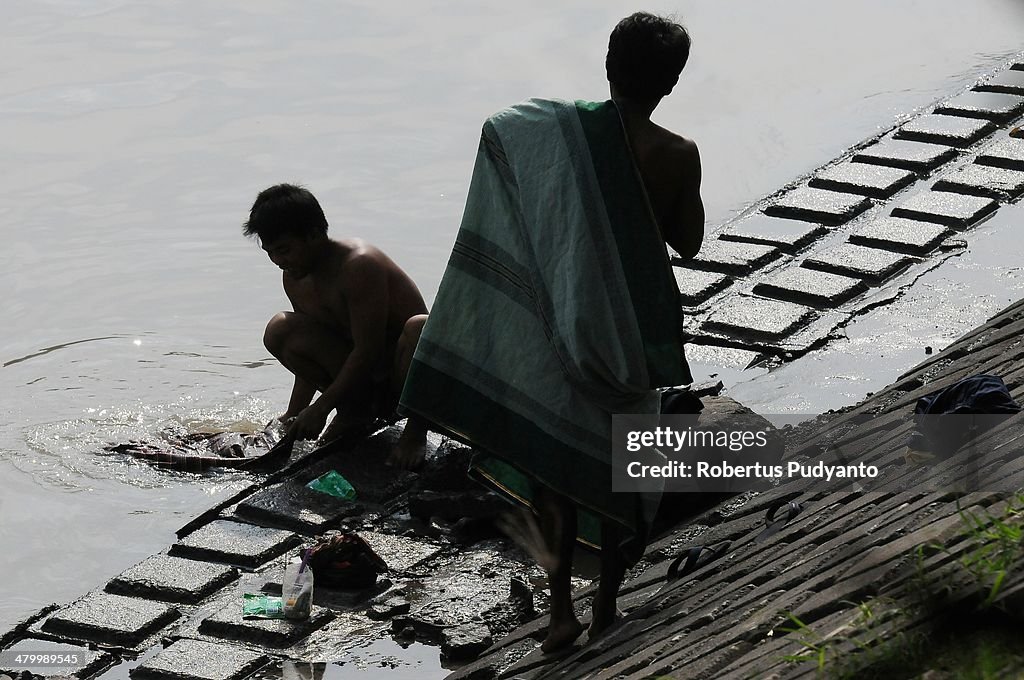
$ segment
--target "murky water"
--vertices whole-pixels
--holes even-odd
[[[458,226],[481,122],[491,111],[529,96],[604,98],[603,56],[610,27],[635,6],[617,2],[420,3],[398,6],[361,1],[177,3],[112,0],[7,0],[0,24],[0,227],[3,231],[3,333],[0,337],[0,575],[0,630],[49,602],[71,600],[172,541],[173,531],[199,510],[245,483],[241,475],[179,476],[95,453],[105,442],[154,435],[171,423],[200,428],[257,427],[284,409],[290,381],[260,345],[263,323],[286,304],[275,269],[239,231],[258,190],[278,181],[303,181],[321,198],[335,234],[363,236],[394,256],[432,300]],[[693,55],[677,91],[657,113],[656,120],[699,141],[709,227],[723,222],[763,196],[922,107],[963,88],[1023,49],[1024,7],[1016,0],[827,3],[815,2],[759,3],[734,1],[650,4],[650,10],[680,12],[694,36]],[[728,373],[736,396],[768,410],[815,411],[855,401],[919,360],[919,339],[937,348],[1021,293],[1020,270],[1009,271],[1010,214],[1006,208],[972,242],[972,256],[920,283],[891,316],[849,327],[850,342],[768,375],[711,366],[705,372]],[[892,331],[888,318],[907,319],[908,333]],[[862,367],[883,346],[885,360]]]

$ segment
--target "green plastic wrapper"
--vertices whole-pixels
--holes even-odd
[[[282,597],[257,594],[245,593],[243,597],[243,618],[274,619],[281,619],[285,618],[283,610],[283,602]]]
[[[334,469],[307,483],[307,488],[347,500],[354,500],[356,497],[356,491],[352,485],[340,474]]]

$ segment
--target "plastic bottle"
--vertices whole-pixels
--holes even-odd
[[[295,556],[286,567],[282,583],[282,593],[284,616],[290,619],[305,619],[311,615],[313,588],[313,574],[307,563],[309,551],[304,550],[301,558]]]

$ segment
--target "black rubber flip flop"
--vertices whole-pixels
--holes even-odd
[[[801,512],[804,507],[804,503],[793,501],[785,502],[781,501],[772,505],[766,513],[766,527],[754,538],[754,543],[760,542],[777,533]],[[785,508],[785,515],[776,519],[776,514],[781,508]]]
[[[732,541],[726,541],[715,546],[697,545],[684,552],[671,563],[667,573],[666,580],[670,582],[678,579],[691,573],[724,555],[730,546]]]

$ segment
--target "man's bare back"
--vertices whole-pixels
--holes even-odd
[[[636,111],[630,110],[630,104],[619,102],[633,155],[645,187],[656,220],[667,243],[684,259],[690,259],[698,253],[704,234],[704,210],[700,194],[701,171],[699,151],[693,141],[675,134],[653,123],[643,109]]]

